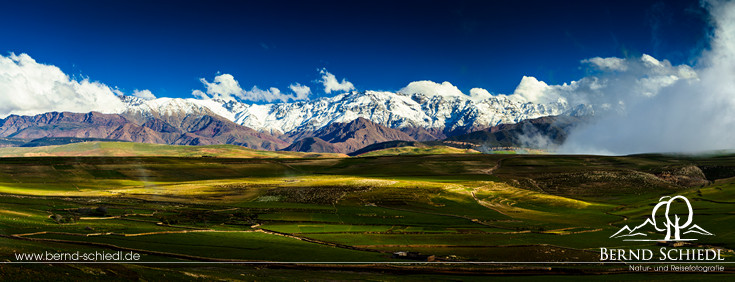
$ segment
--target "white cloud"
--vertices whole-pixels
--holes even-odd
[[[606,71],[623,71],[627,70],[627,64],[625,60],[621,58],[611,57],[605,58],[597,57],[583,60],[582,59],[582,63],[587,63],[601,70]]]
[[[323,84],[325,93],[330,93],[333,91],[349,91],[355,89],[354,85],[350,82],[343,78],[340,83],[333,74],[328,72],[324,67],[323,69],[319,70],[320,74],[322,75],[322,79],[319,81]]]
[[[431,97],[435,96],[452,97],[466,97],[468,96],[461,92],[457,87],[446,81],[440,84],[432,81],[425,80],[423,81],[415,81],[410,83],[405,87],[398,91],[401,93],[408,94],[422,94]]]
[[[464,93],[451,83],[447,81],[440,83],[432,81],[424,80],[422,81],[415,81],[410,83],[405,87],[399,90],[398,93],[409,94],[421,94],[430,97],[458,97],[470,99],[476,101],[488,99],[494,97],[509,97],[506,95],[493,95],[488,90],[481,88],[471,88],[468,95]]]
[[[641,60],[646,66],[651,67],[660,67],[662,66],[662,62],[647,54],[644,54],[641,56]]]
[[[151,100],[156,99],[156,97],[150,90],[144,89],[146,90],[141,90],[135,89],[132,94],[132,96],[133,96],[147,100]]]
[[[214,78],[213,82],[209,82],[204,78],[200,78],[200,80],[204,85],[206,89],[206,93],[210,95],[211,98],[215,98],[225,100],[234,100],[234,97],[241,97],[245,96],[243,90],[233,76],[229,74],[221,74]],[[206,96],[201,91],[195,90],[194,95],[200,97]]]
[[[193,90],[192,93],[192,95],[196,97],[197,99],[201,99],[206,100],[212,98],[214,98],[207,95],[207,94],[200,90]]]
[[[537,80],[535,77],[527,76],[523,76],[520,83],[516,88],[512,96],[518,98],[522,98],[522,100],[539,103],[547,102],[553,98],[550,97],[556,98],[557,94],[549,85],[542,81]]]
[[[297,83],[290,86],[295,95],[282,93],[278,88],[273,87],[266,89],[261,89],[254,85],[250,90],[243,90],[238,82],[231,74],[222,74],[215,77],[211,83],[202,77],[200,80],[206,88],[206,92],[199,90],[193,90],[192,95],[201,99],[211,99],[232,100],[249,101],[254,102],[263,101],[268,102],[281,101],[286,102],[290,100],[302,100],[307,98],[310,91],[309,87],[301,85]]]
[[[63,111],[82,112],[97,111],[107,113],[114,113],[122,110],[123,104],[110,87],[98,82],[93,82],[86,78],[80,81],[71,79],[57,67],[52,65],[39,64],[27,54],[16,55],[12,53],[7,57],[0,55],[0,117],[4,117],[10,114],[27,115],[33,115],[51,111]]]
[[[310,94],[311,94],[311,90],[309,86],[302,85],[298,83],[294,83],[289,86],[290,89],[295,93],[296,99],[301,100],[307,99]]]
[[[470,98],[474,100],[482,100],[487,99],[492,97],[491,93],[485,89],[481,88],[472,88],[470,91]]]
[[[256,86],[254,86],[248,91],[244,91],[240,98],[244,100],[255,101],[265,101],[270,102],[280,100],[285,102],[290,99],[295,100],[294,96],[284,94],[277,88],[273,87],[266,89],[260,89]]]

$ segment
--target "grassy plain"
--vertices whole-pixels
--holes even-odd
[[[698,224],[717,236],[706,236],[697,241],[701,246],[723,248],[729,261],[735,244],[735,231],[730,224],[735,218],[735,156],[688,156],[643,155],[619,157],[531,155],[444,154],[430,155],[369,156],[354,158],[253,158],[137,156],[123,157],[46,157],[0,158],[0,260],[16,262],[15,254],[28,252],[94,250],[123,250],[139,252],[146,262],[177,261],[343,262],[364,263],[352,265],[296,265],[264,264],[257,267],[239,264],[205,265],[130,264],[126,265],[53,265],[45,268],[34,265],[0,265],[0,278],[12,279],[32,274],[55,280],[65,272],[74,277],[153,279],[162,278],[243,280],[303,278],[314,277],[317,270],[329,270],[333,279],[352,279],[355,272],[364,273],[360,278],[379,280],[402,274],[408,280],[463,278],[472,279],[487,275],[525,274],[540,278],[549,275],[619,273],[621,279],[628,274],[620,265],[563,265],[553,266],[486,264],[427,265],[423,264],[382,265],[373,262],[415,262],[432,260],[449,263],[527,261],[570,262],[599,260],[599,247],[654,248],[656,242],[631,242],[608,238],[624,225],[642,223],[660,196],[685,194],[693,203]],[[393,252],[418,252],[416,257],[394,257]]]
[[[404,146],[373,151],[360,155],[362,157],[384,156],[395,155],[415,155],[450,154],[476,154],[480,152],[470,149],[462,149],[446,146],[430,146],[424,147]]]
[[[281,151],[260,151],[234,145],[218,145],[196,146],[168,145],[127,142],[96,142],[85,142],[39,147],[14,147],[0,148],[0,157],[27,157],[50,156],[114,156],[119,157],[152,156],[193,157],[220,157],[243,158],[281,158],[346,157],[342,154],[320,153],[308,153]]]

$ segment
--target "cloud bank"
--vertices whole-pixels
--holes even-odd
[[[72,79],[55,66],[38,63],[27,54],[16,55],[12,53],[7,57],[0,55],[0,117],[5,117],[11,114],[24,115],[33,115],[53,111],[62,111],[81,112],[98,111],[106,113],[115,113],[121,111],[124,105],[111,88],[99,82],[93,82],[86,78],[80,81]]]
[[[610,110],[623,113],[627,107],[641,99],[657,96],[662,89],[681,81],[691,82],[698,80],[698,75],[690,66],[684,65],[674,66],[667,60],[660,61],[644,53],[641,57],[633,58],[602,58],[598,57],[581,61],[589,70],[592,74],[581,79],[560,85],[549,85],[532,77],[524,76],[512,95],[530,102],[539,103],[560,102],[572,105],[584,104],[591,105],[600,113],[604,113]]]
[[[483,100],[494,96],[507,98],[516,101],[537,103],[541,104],[558,103],[574,106],[581,104],[592,105],[598,111],[602,113],[609,111],[624,111],[628,101],[646,97],[656,96],[661,89],[682,80],[693,81],[698,79],[697,73],[690,67],[686,65],[673,66],[668,60],[660,61],[646,54],[636,58],[602,58],[598,57],[581,61],[589,70],[591,74],[581,79],[558,85],[550,85],[531,76],[524,76],[512,94],[491,94],[488,90],[481,88],[472,88],[467,95],[449,82],[438,83],[431,81],[413,81],[398,92],[411,95],[417,93],[432,97],[437,96],[444,97],[462,97],[477,100]]]
[[[616,60],[591,60],[587,62],[600,70],[614,68],[618,71],[627,68],[626,72],[650,71],[654,76],[613,76],[607,81],[601,81],[601,85],[607,85],[605,90],[590,96],[615,103],[619,111],[610,111],[601,115],[591,124],[573,131],[562,148],[562,152],[574,153],[623,154],[650,152],[696,152],[725,149],[735,149],[735,73],[735,2],[709,1],[706,5],[711,14],[713,27],[715,31],[710,43],[711,49],[704,52],[699,59],[699,65],[694,69],[684,66],[674,67],[665,61],[659,61],[646,55],[634,62],[627,60],[618,64]]]
[[[511,94],[492,94],[483,88],[473,88],[466,95],[450,82],[414,81],[399,91],[405,94],[419,93],[432,97],[463,97],[475,100],[481,100],[493,97],[502,97],[517,101],[544,104],[555,103],[566,105],[569,110],[581,104],[590,106],[596,116],[592,121],[575,129],[558,151],[564,153],[623,154],[651,152],[692,152],[725,149],[735,149],[735,133],[731,133],[735,126],[735,19],[735,3],[710,2],[716,31],[712,41],[712,49],[704,53],[700,61],[702,65],[696,68],[686,65],[674,65],[666,60],[659,60],[647,54],[631,58],[601,57],[586,59],[580,62],[587,70],[589,75],[580,79],[559,85],[550,85],[531,76],[524,76]],[[535,142],[538,136],[530,136]]]

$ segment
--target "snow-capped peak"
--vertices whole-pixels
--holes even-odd
[[[249,104],[231,100],[164,98],[147,100],[127,96],[122,99],[128,106],[127,111],[142,114],[153,112],[166,115],[177,114],[197,114],[207,110],[241,125],[261,131],[287,133],[317,130],[333,122],[348,122],[360,117],[391,128],[416,127],[435,129],[453,130],[459,128],[484,128],[503,123],[514,123],[527,119],[567,113],[573,114],[588,113],[577,105],[572,108],[563,101],[545,104],[536,104],[504,95],[492,96],[482,99],[465,95],[427,95],[407,92],[404,88],[402,92],[356,91],[311,100],[266,104]]]

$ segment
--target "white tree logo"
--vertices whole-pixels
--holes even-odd
[[[682,235],[691,234],[691,233],[710,236],[714,235],[695,224],[692,224],[694,214],[691,204],[687,198],[678,194],[677,196],[665,196],[660,199],[657,205],[655,205],[652,211],[651,217],[642,224],[632,228],[626,225],[609,238],[621,238],[626,237],[635,239],[627,239],[623,241],[692,241],[698,239],[691,239],[681,238]],[[666,233],[664,239],[638,239],[637,236],[648,236],[642,229],[651,227],[657,231]],[[670,212],[672,204],[677,205],[686,205],[688,212],[685,220],[677,214],[671,216]],[[657,212],[663,207],[665,207],[664,217],[657,220]]]

